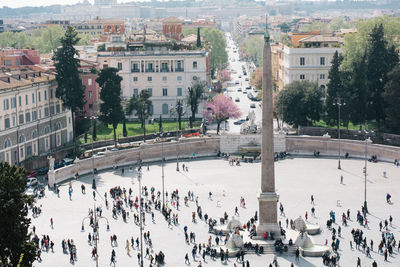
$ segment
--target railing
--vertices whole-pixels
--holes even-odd
[[[175,72],[184,72],[184,68],[177,68],[176,67]]]
[[[154,72],[156,70],[152,69],[146,69],[145,72]]]
[[[131,69],[131,72],[140,72],[140,69]]]
[[[160,72],[169,72],[169,69],[167,68],[164,68],[160,69]]]

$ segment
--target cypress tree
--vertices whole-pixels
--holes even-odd
[[[124,117],[123,122],[123,137],[127,137],[128,135],[126,127],[126,120]]]
[[[325,119],[327,123],[331,124],[337,121],[338,115],[338,109],[337,105],[333,105],[333,104],[339,96],[343,98],[343,86],[342,75],[340,71],[340,66],[343,59],[343,56],[336,51],[332,60],[332,65],[329,71],[329,76],[328,74],[329,81],[327,85],[327,93],[325,105],[327,114]]]
[[[97,127],[96,123],[97,124],[95,119],[94,118],[93,124],[92,137],[93,141],[96,141],[97,137]]]
[[[159,125],[159,132],[162,133],[163,132],[162,121],[162,117],[160,114]]]
[[[197,40],[196,45],[197,47],[201,47],[201,42],[200,31],[200,27],[198,27],[197,30]]]

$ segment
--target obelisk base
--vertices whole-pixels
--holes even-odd
[[[280,229],[277,218],[277,203],[280,197],[274,192],[266,192],[258,194],[259,206],[259,218],[257,227],[256,232],[257,236],[263,237],[263,234],[273,232],[275,237],[281,236]]]

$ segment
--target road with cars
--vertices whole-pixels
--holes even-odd
[[[255,123],[257,124],[261,122],[261,114],[262,114],[260,102],[249,100],[248,93],[255,97],[257,94],[250,85],[250,80],[251,72],[249,63],[239,60],[239,50],[232,38],[230,33],[226,33],[227,49],[229,60],[229,64],[228,68],[231,73],[231,81],[229,82],[225,92],[226,95],[232,98],[236,105],[240,108],[242,115],[240,119],[230,119],[226,124],[226,129],[225,133],[230,134],[240,134],[241,120],[245,121],[250,111],[254,111],[255,115]]]

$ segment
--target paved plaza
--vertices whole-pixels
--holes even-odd
[[[357,257],[361,258],[362,266],[371,266],[373,260],[377,260],[378,266],[400,266],[400,256],[395,248],[393,257],[389,257],[389,262],[384,262],[382,255],[377,254],[377,248],[381,238],[378,224],[393,215],[393,226],[388,228],[395,234],[397,242],[400,237],[400,211],[399,207],[400,183],[400,169],[389,163],[368,163],[367,199],[370,213],[367,217],[369,221],[369,228],[364,228],[355,221],[355,217],[364,200],[364,177],[362,171],[364,160],[342,160],[342,170],[337,170],[337,160],[320,158],[291,158],[275,163],[276,186],[287,217],[291,220],[309,213],[309,222],[321,224],[322,234],[313,237],[316,244],[324,244],[327,238],[330,246],[332,233],[327,229],[326,224],[331,210],[336,212],[336,229],[341,223],[341,214],[349,209],[351,221],[347,227],[342,226],[342,234],[339,251],[341,255],[340,266],[356,266]],[[173,207],[173,213],[179,213],[179,225],[170,227],[159,211],[155,211],[155,223],[152,222],[150,214],[146,212],[145,231],[150,231],[154,253],[161,251],[165,254],[166,266],[185,266],[184,261],[185,253],[189,254],[191,266],[197,266],[200,256],[195,263],[190,255],[193,245],[185,244],[184,226],[188,226],[188,232],[195,232],[197,243],[208,243],[209,234],[207,224],[197,218],[197,223],[192,223],[191,213],[197,210],[195,202],[189,201],[188,206],[183,205],[183,198],[189,190],[194,192],[203,211],[213,218],[220,219],[225,211],[232,216],[237,205],[240,215],[238,219],[245,224],[258,208],[257,194],[260,189],[260,163],[243,163],[239,166],[230,166],[227,160],[207,158],[202,160],[184,161],[189,171],[176,172],[176,162],[168,162],[165,166],[165,188],[169,193],[178,188],[181,201],[179,212]],[[110,266],[111,252],[113,248],[116,253],[116,266],[138,266],[137,249],[131,249],[128,256],[125,248],[126,240],[139,237],[139,227],[133,223],[134,207],[130,214],[126,224],[119,215],[117,219],[113,219],[111,209],[105,208],[104,193],[117,186],[133,189],[132,198],[135,199],[139,190],[136,170],[131,172],[125,166],[125,174],[121,175],[121,168],[100,173],[96,176],[97,186],[96,201],[94,201],[91,187],[92,177],[87,176],[71,181],[73,189],[71,201],[68,196],[68,182],[60,184],[60,197],[48,189],[44,198],[37,200],[36,205],[42,207],[42,214],[31,220],[40,239],[46,233],[55,244],[53,252],[42,252],[42,263],[35,262],[34,266],[71,266],[68,255],[62,253],[61,244],[62,240],[73,239],[77,249],[77,260],[74,266],[95,266],[95,261],[91,257],[92,248],[88,242],[88,233],[92,231],[86,220],[84,233],[81,229],[82,221],[94,204],[103,208],[103,215],[110,221],[110,231],[107,231],[105,221],[100,221],[99,266]],[[349,244],[351,228],[363,230],[369,244],[370,239],[375,240],[371,258],[367,258],[363,252],[356,249],[351,250]],[[149,171],[144,163],[142,185],[152,186],[161,191],[161,164],[149,164]],[[302,258],[296,264],[294,256],[278,256],[279,266],[290,266],[291,261],[297,266],[323,266],[321,258]],[[251,266],[268,266],[275,255],[252,255],[245,255],[245,260],[249,260]],[[224,265],[218,258],[214,261],[208,256],[202,266],[233,266],[236,259],[232,258]],[[315,197],[315,217],[311,216],[310,195]],[[118,236],[118,246],[112,247],[110,243],[110,234]],[[245,198],[247,208],[240,208],[240,196]],[[386,192],[392,195],[392,204],[386,203]],[[283,226],[286,227],[286,217],[279,216]],[[86,187],[86,194],[81,193],[82,182]],[[54,229],[49,225],[52,217],[54,221]],[[144,266],[149,266],[149,260],[145,259]],[[212,192],[212,201],[208,197],[208,192]],[[109,205],[112,206],[112,200],[108,194]],[[343,175],[344,181],[340,184],[340,175]],[[387,178],[383,178],[383,171],[387,172]]]

